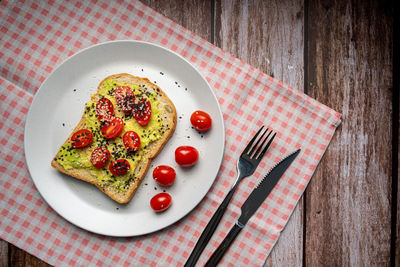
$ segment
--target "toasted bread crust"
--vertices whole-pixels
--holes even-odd
[[[98,87],[98,91],[106,80],[113,79],[119,82],[134,84],[143,84],[152,89],[151,91],[157,90],[157,93],[162,95],[159,99],[162,110],[163,120],[169,127],[160,139],[154,141],[149,145],[149,149],[135,169],[135,175],[138,179],[131,182],[127,190],[123,192],[119,192],[112,186],[103,186],[99,184],[97,178],[86,169],[75,169],[65,170],[62,165],[57,162],[58,156],[58,152],[52,161],[51,166],[61,172],[70,176],[93,184],[96,186],[108,196],[119,203],[126,203],[130,201],[144,178],[150,166],[152,159],[157,156],[174,132],[177,119],[175,106],[165,93],[156,85],[152,83],[146,78],[137,77],[127,73],[122,73],[109,76],[102,80]],[[68,143],[73,133],[83,128],[85,123],[84,113],[81,119],[64,144]]]

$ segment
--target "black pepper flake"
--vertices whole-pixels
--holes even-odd
[[[166,192],[165,188],[163,191],[164,192]]]
[[[73,89],[74,92],[78,91],[76,90],[78,89]]]
[[[62,126],[65,127],[65,123],[62,123]]]
[[[149,184],[145,183],[145,187],[146,186]]]
[[[191,126],[192,129],[195,129],[193,128],[195,127]]]
[[[201,135],[201,138],[203,138],[203,135]]]
[[[187,88],[185,88],[185,91],[187,91]]]
[[[182,119],[181,115],[180,117],[179,115],[179,119]]]
[[[117,210],[119,210],[118,206],[116,209]]]
[[[179,84],[176,82],[175,80],[175,84]]]
[[[188,139],[190,139],[190,136],[187,136]]]
[[[143,69],[140,70],[143,72]]]
[[[154,190],[157,190],[156,186],[155,188],[154,186]]]
[[[159,73],[162,75],[164,75],[164,73],[162,72]]]
[[[180,87],[180,85],[177,86]]]

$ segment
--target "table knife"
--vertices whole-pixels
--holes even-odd
[[[230,246],[233,242],[236,237],[251,217],[261,205],[268,196],[278,182],[281,177],[300,152],[300,148],[282,160],[269,171],[269,172],[262,180],[252,192],[243,204],[241,208],[241,216],[233,227],[223,241],[209,259],[205,265],[205,267],[216,266]]]

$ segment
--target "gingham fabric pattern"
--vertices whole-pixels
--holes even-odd
[[[242,182],[212,239],[203,253],[198,263],[203,265],[225,236],[240,214],[240,207],[256,184],[274,163],[301,146],[302,152],[285,174],[277,186],[239,235],[221,262],[225,266],[262,266],[303,193],[340,122],[340,114],[298,91],[271,77],[216,47],[139,2],[94,0],[90,1],[0,1],[0,130],[0,175],[0,237],[53,265],[110,266],[182,266],[189,255],[202,231],[233,183],[236,174],[235,163],[250,136],[263,124],[269,125],[278,132],[275,141],[253,177]],[[171,49],[188,59],[206,78],[216,94],[223,113],[226,129],[226,147],[223,163],[213,186],[201,203],[187,216],[170,227],[152,234],[129,238],[114,238],[97,235],[78,228],[63,219],[46,204],[33,184],[26,166],[23,149],[25,118],[34,95],[41,84],[56,66],[68,57],[82,49],[101,42],[119,39],[132,39],[149,41]]]

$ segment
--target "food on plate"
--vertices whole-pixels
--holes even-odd
[[[150,204],[152,208],[155,212],[161,212],[167,209],[168,209],[172,202],[172,197],[167,193],[163,192],[156,195],[150,200]]]
[[[176,172],[175,171],[172,167],[165,165],[159,165],[161,166],[157,166],[153,171],[153,177],[156,182],[161,185],[165,186],[169,186],[173,184],[175,180],[176,176]]]
[[[191,146],[179,146],[175,151],[175,160],[180,166],[185,167],[193,166],[198,160],[199,154],[196,148],[195,148]]]
[[[71,137],[71,146],[75,148],[82,148],[87,146],[92,142],[93,138],[92,132],[86,129],[81,129],[74,133]]]
[[[193,127],[200,131],[207,131],[210,127],[211,129],[212,121],[212,120],[209,114],[203,111],[202,111],[199,110],[192,113],[190,120]]]
[[[56,169],[66,174],[93,184],[114,200],[120,203],[125,203],[130,201],[145,175],[153,158],[160,152],[167,141],[172,135],[175,129],[176,121],[176,111],[173,103],[161,89],[146,78],[141,78],[124,73],[110,76],[104,79],[98,87],[97,93],[91,96],[91,100],[86,103],[83,116],[71,135],[59,149],[51,164]]]

